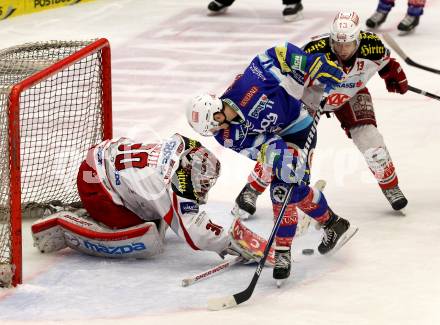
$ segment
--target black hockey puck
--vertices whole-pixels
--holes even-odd
[[[314,253],[314,249],[303,249],[302,252],[303,255],[313,255]]]

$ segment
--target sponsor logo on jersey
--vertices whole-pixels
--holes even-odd
[[[273,200],[279,203],[284,203],[284,200],[287,193],[287,189],[285,186],[280,185],[276,186],[275,186],[272,191]]]
[[[194,148],[199,146],[199,142],[197,140],[189,139],[189,148]]]
[[[199,212],[199,208],[198,204],[197,204],[193,202],[184,202],[180,203],[180,210],[184,213],[197,213]]]
[[[239,104],[241,107],[245,107],[257,92],[258,92],[259,88],[256,86],[252,86],[247,92],[242,99]]]
[[[164,179],[164,180],[167,184],[171,176],[171,174],[173,170],[173,168],[175,164],[175,160],[171,160],[168,168],[165,174]]]
[[[365,32],[360,32],[360,39],[363,40],[377,40],[381,41],[380,40],[379,36],[373,33],[367,32],[369,33]]]
[[[298,70],[293,70],[290,74],[290,75],[299,85],[303,86],[304,84],[304,73]]]
[[[114,173],[115,181],[115,185],[121,185],[121,182],[120,175],[119,171],[115,170]]]
[[[264,93],[259,99],[257,102],[249,112],[249,114],[248,115],[257,119],[259,116],[260,112],[266,109],[267,106],[270,109],[274,103],[274,101],[269,100],[269,99]]]
[[[283,45],[275,47],[275,53],[282,72],[291,72],[291,68],[290,67],[286,61],[287,53],[287,49],[285,45]]]
[[[333,93],[327,97],[327,102],[326,104],[337,107],[341,106],[341,105],[351,97],[347,95],[339,93]]]
[[[132,253],[132,252],[145,250],[147,249],[144,243],[140,242],[128,244],[127,245],[115,246],[110,246],[104,245],[100,243],[99,244],[90,242],[91,241],[84,240],[83,243],[85,248],[91,251],[112,255],[122,255]]]
[[[327,39],[325,38],[318,41],[313,42],[308,44],[306,49],[305,50],[306,53],[310,53],[319,52],[326,47],[327,43],[326,41]]]
[[[97,159],[98,165],[102,165],[103,163],[103,159],[102,154],[103,156],[103,151],[102,147],[99,147],[97,153]]]
[[[362,81],[360,81],[356,82],[342,83],[337,86],[340,88],[358,88],[362,87],[363,83]]]
[[[376,45],[364,44],[366,45],[362,45],[360,49],[362,55],[365,56],[371,55],[374,54],[384,54],[385,52],[385,47],[382,45]]]
[[[177,174],[178,186],[178,190],[182,193],[184,193],[186,191],[187,185],[187,180],[185,172],[183,170],[179,170],[175,173]]]
[[[254,129],[254,131],[259,133],[270,132],[277,129],[279,127],[275,125],[273,125],[277,122],[278,116],[278,114],[272,113],[268,113],[265,118],[262,119],[260,125],[260,129]]]
[[[290,66],[295,70],[305,71],[306,61],[306,56],[304,55],[292,54],[291,57]]]
[[[170,158],[177,143],[175,142],[177,141],[171,141],[166,143],[165,142],[162,152],[163,152],[162,161],[161,160],[162,165],[163,165],[167,164]]]
[[[261,69],[260,69],[253,61],[249,67],[249,70],[259,79],[263,81],[267,80],[266,79]]]

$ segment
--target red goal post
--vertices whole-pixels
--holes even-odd
[[[105,38],[92,41],[57,41],[29,43],[0,51],[0,286],[16,285],[22,283],[22,215],[31,213],[29,207],[41,214],[45,211],[45,206],[56,200],[63,205],[79,201],[76,185],[76,177],[77,171],[88,149],[95,144],[112,136],[111,65],[110,44]]]

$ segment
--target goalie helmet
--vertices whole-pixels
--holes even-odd
[[[208,192],[216,182],[220,174],[221,165],[220,162],[215,155],[203,146],[198,146],[193,148],[188,149],[182,154],[180,166],[176,172],[172,182],[173,190],[183,197],[190,199],[195,200],[200,204],[206,204]]]
[[[360,29],[361,31],[360,21],[359,17],[356,12],[352,11],[353,12],[339,12],[336,16],[331,26],[330,33],[330,42],[333,52],[334,50],[334,43],[349,43],[355,41],[356,43],[356,49],[358,48],[360,41]]]
[[[187,118],[188,122],[193,129],[200,134],[204,136],[212,136],[213,134],[212,129],[217,127],[221,124],[214,120],[214,114],[221,111],[223,108],[223,104],[221,100],[214,95],[207,94],[203,94],[197,96],[192,99],[187,108]]]

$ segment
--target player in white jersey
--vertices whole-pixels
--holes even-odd
[[[398,180],[392,160],[383,138],[378,129],[371,96],[366,86],[367,82],[377,73],[384,79],[388,91],[403,94],[409,89],[405,74],[400,65],[395,59],[390,57],[390,52],[383,44],[378,35],[360,30],[360,21],[358,15],[354,12],[340,12],[335,18],[331,26],[331,33],[315,37],[303,47],[304,52],[311,54],[325,54],[328,59],[343,67],[346,74],[345,80],[331,91],[325,106],[325,111],[334,113],[341,123],[342,127],[353,141],[365,158],[369,168],[373,173],[382,191],[394,210],[401,210],[409,203],[398,186]],[[261,164],[257,164],[248,178],[248,182],[237,198],[234,210],[243,215],[252,214],[255,210],[248,212],[247,206],[255,207],[258,195],[263,192],[268,185],[267,179],[271,177],[266,176]],[[322,97],[322,87],[313,84],[305,89],[301,101],[310,108],[317,107]],[[240,205],[240,201],[246,201],[248,205]]]
[[[126,138],[107,140],[91,148],[79,169],[77,184],[78,190],[84,209],[72,211],[61,211],[36,221],[32,226],[34,242],[41,252],[50,252],[59,250],[67,246],[87,254],[108,257],[125,257],[146,258],[163,252],[165,231],[168,226],[194,250],[204,250],[216,252],[221,256],[228,254],[240,255],[252,261],[254,252],[246,252],[235,243],[234,236],[212,221],[204,211],[199,211],[199,205],[206,202],[208,192],[215,183],[220,173],[220,161],[198,141],[176,134],[170,138],[159,142],[149,143],[139,143]],[[244,227],[241,223],[234,222],[233,227]],[[265,241],[258,238],[263,247]]]
[[[303,48],[306,53],[324,53],[329,59],[334,61],[344,68],[346,79],[330,93],[324,110],[334,113],[341,123],[342,127],[363,155],[370,169],[373,173],[382,191],[394,210],[400,210],[406,206],[408,202],[398,186],[398,180],[392,160],[383,138],[378,129],[372,99],[366,84],[377,72],[384,81],[388,91],[403,94],[408,91],[408,84],[405,73],[400,65],[395,59],[390,57],[390,52],[384,45],[378,35],[360,30],[360,21],[358,15],[354,12],[339,12],[333,21],[330,34],[316,37]],[[311,87],[302,100],[309,106],[316,107],[321,95],[320,87]]]

